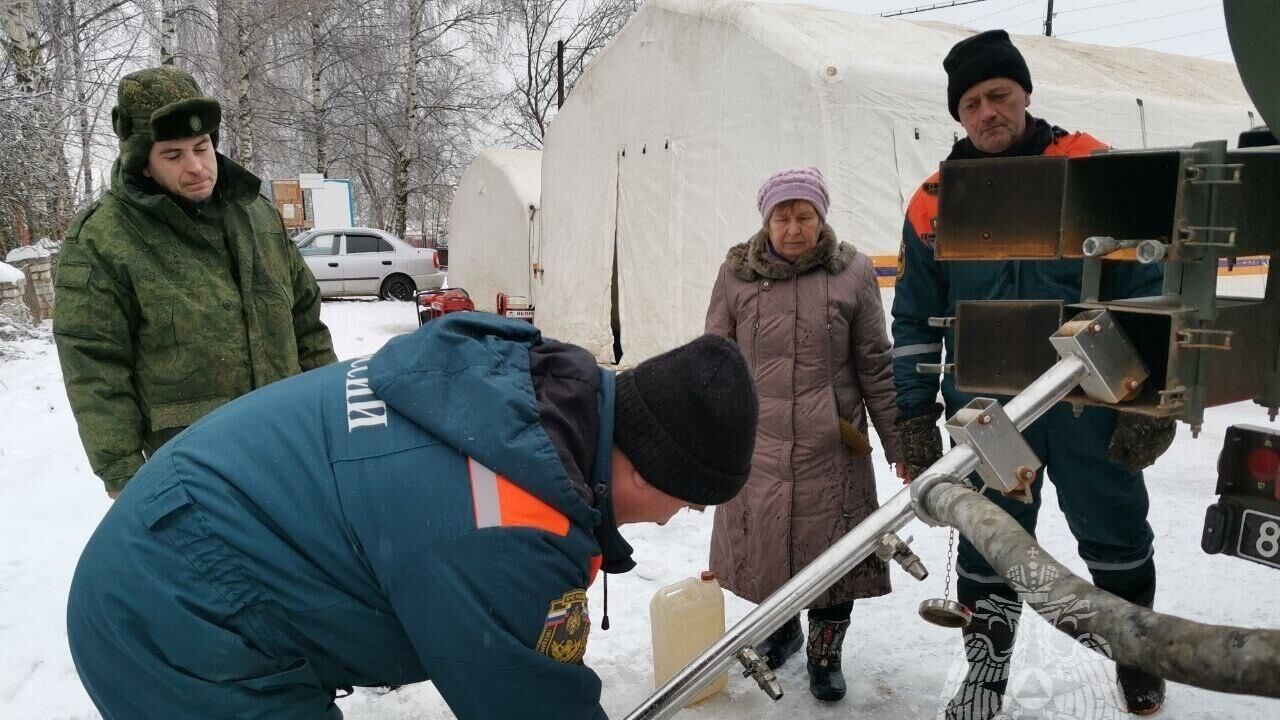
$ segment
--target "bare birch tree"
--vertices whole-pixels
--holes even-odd
[[[637,0],[508,0],[508,19],[512,45],[505,65],[515,81],[507,101],[509,116],[503,124],[515,144],[535,149],[541,148],[547,127],[557,108],[560,64],[557,57],[559,42],[565,47],[563,61],[565,93],[569,92],[591,58],[602,49],[624,25],[637,8]]]

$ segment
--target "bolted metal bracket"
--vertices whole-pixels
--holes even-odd
[[[979,397],[974,399],[945,422],[944,428],[956,443],[967,445],[974,450],[980,460],[977,471],[986,486],[1029,505],[1032,501],[1031,487],[1042,463],[997,400]]]
[[[1178,233],[1180,243],[1185,246],[1196,247],[1212,247],[1235,248],[1238,228],[1234,227],[1196,226],[1183,224],[1179,229]],[[1217,235],[1225,235],[1225,239],[1216,241],[1212,238]]]
[[[779,700],[784,694],[776,675],[763,658],[750,646],[739,651],[736,656],[740,663],[746,668],[743,673],[743,677],[750,677],[754,679],[762,690],[774,701]]]
[[[1184,349],[1230,350],[1233,331],[1195,328],[1185,328],[1177,331],[1177,347]]]
[[[1166,390],[1158,391],[1159,401],[1158,406],[1161,408],[1173,408],[1180,407],[1186,403],[1188,399],[1188,389],[1184,386],[1179,386]]]
[[[904,541],[894,533],[888,533],[880,537],[875,549],[875,553],[883,562],[887,562],[891,559],[895,561],[908,573],[918,581],[924,581],[928,576],[928,572],[920,559],[909,547],[914,537],[909,537]]]
[[[1203,163],[1186,166],[1185,171],[1186,181],[1193,185],[1241,185],[1244,163]]]
[[[1124,402],[1136,396],[1149,376],[1149,372],[1128,337],[1116,322],[1114,317],[1108,310],[1091,310],[1080,313],[1063,325],[1049,340],[1061,358],[1078,357],[1088,366],[1089,374],[1079,382],[1081,387],[1092,400],[1112,404]]]

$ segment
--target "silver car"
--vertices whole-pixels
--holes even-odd
[[[434,290],[442,287],[445,279],[435,250],[413,247],[391,233],[369,228],[327,228],[308,231],[297,236],[294,240],[317,281],[323,297],[374,295],[386,299],[410,301],[418,290]]]

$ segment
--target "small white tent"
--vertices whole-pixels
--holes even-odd
[[[532,254],[536,246],[542,153],[538,151],[490,149],[480,153],[462,176],[451,203],[449,217],[449,285],[466,289],[479,310],[494,311],[496,295],[499,291],[532,298],[532,266],[536,260]]]
[[[773,171],[786,166],[815,165],[826,175],[832,194],[830,221],[838,235],[890,267],[898,248],[905,205],[921,181],[934,171],[962,130],[946,109],[946,78],[940,63],[951,46],[974,31],[946,24],[888,19],[802,6],[728,0],[648,0],[581,77],[548,132],[543,152],[543,277],[536,285],[539,324],[551,337],[582,344],[604,360],[613,359],[611,317],[617,311],[626,363],[641,360],[700,334],[714,276],[727,248],[748,238],[760,224],[755,202],[758,186]],[[1233,65],[1143,50],[1091,46],[1037,36],[1015,36],[1034,78],[1031,113],[1069,129],[1087,131],[1118,147],[1169,146],[1203,139],[1234,138],[1249,125],[1251,107]],[[613,305],[615,251],[618,305]]]

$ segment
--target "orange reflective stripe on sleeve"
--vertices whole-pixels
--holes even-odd
[[[521,487],[498,475],[498,493],[503,527],[533,527],[561,536],[569,535],[569,521],[567,517]]]
[[[563,537],[569,534],[569,520],[565,515],[519,486],[469,457],[468,465],[472,494],[475,523],[477,528],[500,527],[530,527],[546,531]]]

